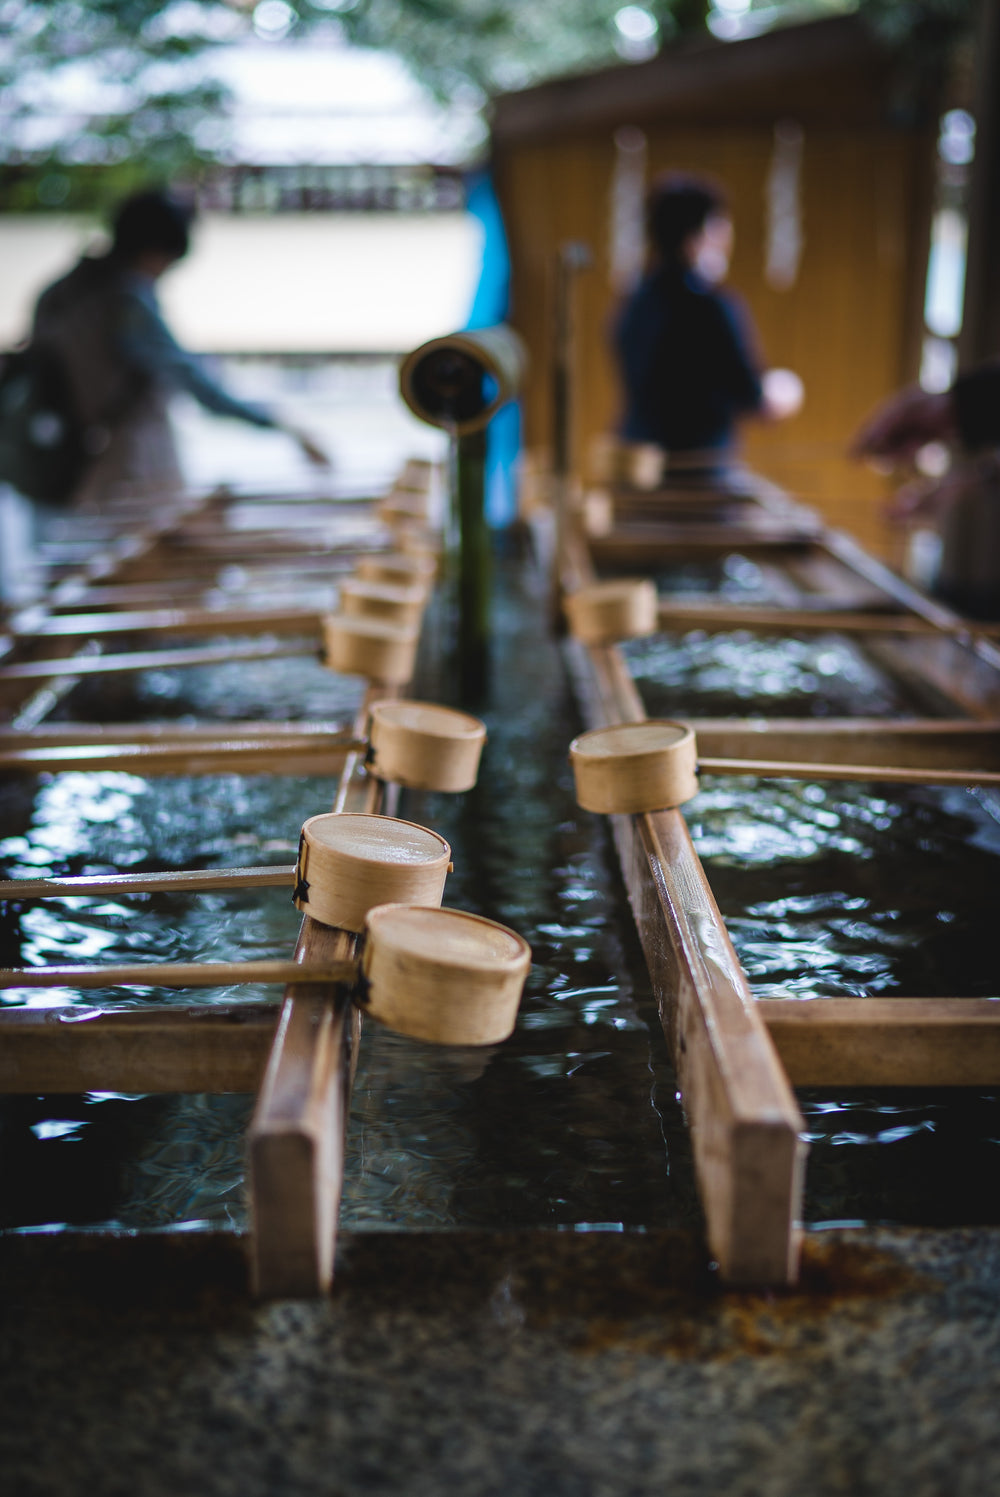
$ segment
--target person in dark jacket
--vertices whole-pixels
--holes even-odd
[[[785,371],[786,398],[781,399],[781,382],[770,390],[747,312],[736,298],[719,288],[728,266],[733,230],[726,200],[714,182],[673,172],[655,182],[647,198],[647,229],[651,259],[646,273],[624,304],[616,322],[614,338],[625,399],[619,434],[626,443],[655,445],[687,465],[717,466],[732,452],[739,420],[754,415],[775,417],[792,413],[802,399],[797,377]]]

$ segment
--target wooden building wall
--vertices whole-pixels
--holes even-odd
[[[729,283],[750,305],[768,365],[794,368],[806,384],[806,403],[799,417],[776,426],[747,423],[744,452],[754,467],[796,492],[877,551],[890,555],[897,540],[879,513],[885,481],[847,459],[843,450],[858,424],[879,398],[917,375],[935,133],[929,111],[922,126],[887,124],[876,92],[884,83],[885,68],[865,84],[863,69],[826,79],[815,100],[792,98],[779,84],[768,95],[766,58],[759,57],[760,89],[734,112],[721,94],[714,110],[710,99],[664,109],[665,119],[639,100],[632,113],[626,100],[588,120],[585,94],[578,91],[579,119],[563,106],[556,124],[520,127],[517,110],[499,112],[494,137],[496,177],[510,240],[513,271],[513,321],[527,340],[533,361],[525,400],[527,445],[543,447],[550,441],[554,268],[560,245],[575,239],[589,244],[595,261],[576,281],[577,348],[574,452],[582,472],[596,435],[613,430],[619,398],[607,340],[616,302],[609,275],[610,199],[617,127],[635,124],[647,137],[649,175],[671,168],[706,171],[724,183],[733,205],[736,241]],[[776,290],[765,280],[766,190],[778,120],[794,118],[804,131],[800,191],[804,247],[796,282],[786,290]]]

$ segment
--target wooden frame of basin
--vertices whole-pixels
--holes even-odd
[[[332,1277],[348,1109],[361,1020],[340,982],[288,982],[281,1004],[222,1010],[202,1006],[138,1012],[86,1011],[86,1022],[32,1010],[0,1012],[0,1086],[13,1091],[42,1091],[81,1084],[123,1090],[253,1090],[258,1098],[248,1137],[252,1222],[250,1271],[259,1296],[315,1296],[328,1290]],[[369,685],[354,723],[347,731],[313,725],[231,724],[193,728],[121,725],[40,727],[48,711],[85,672],[200,663],[286,652],[288,647],[148,651],[115,663],[100,653],[99,638],[114,633],[256,632],[256,628],[315,633],[321,616],[309,610],[173,610],[156,614],[80,613],[68,618],[37,608],[0,641],[0,680],[20,710],[0,736],[0,765],[13,773],[110,764],[164,773],[212,773],[224,768],[273,773],[340,772],[333,810],[375,813],[393,807],[398,791],[364,772],[370,704],[398,694],[398,689]],[[171,572],[171,559],[161,542],[172,533],[169,515],[155,529],[94,556],[76,580],[64,579],[57,590],[81,607],[91,582]],[[88,891],[163,888],[256,887],[288,882],[290,869],[271,868],[88,879]],[[358,938],[304,917],[291,964],[263,964],[279,976],[296,968],[337,971],[354,962]],[[84,638],[83,654],[45,661],[19,660],[26,646],[55,641],[75,649]],[[56,892],[57,880],[25,881],[24,898]],[[253,980],[253,972],[242,964],[227,964],[230,981]],[[220,533],[214,568],[232,558]],[[205,510],[217,510],[228,498],[214,493],[204,499]],[[196,506],[188,500],[181,509],[189,524]],[[301,552],[302,561],[315,566],[315,553]],[[4,897],[17,897],[9,883]]]
[[[790,1283],[796,1277],[805,1157],[804,1125],[791,1085],[988,1085],[1000,1083],[1000,1001],[886,998],[754,1001],[678,809],[612,819],[619,857],[687,1112],[710,1249],[730,1283]],[[651,517],[588,537],[564,516],[556,573],[567,592],[595,579],[597,561],[645,571],[676,561],[733,551],[780,559],[790,579],[784,629],[781,609],[740,609],[663,601],[660,622],[690,628],[738,626],[794,635],[799,625],[837,630],[839,613],[880,662],[951,709],[951,717],[892,721],[692,720],[700,751],[749,770],[749,761],[771,760],[768,772],[802,774],[843,763],[845,779],[861,771],[926,784],[969,771],[974,783],[990,784],[1000,768],[1000,652],[988,634],[923,596],[839,533],[801,526],[793,505],[783,532],[772,486],[766,484],[767,512],[756,522],[712,526]],[[567,654],[584,718],[589,727],[640,720],[646,715],[619,650],[567,642]]]

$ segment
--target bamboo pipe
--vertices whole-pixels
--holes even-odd
[[[28,899],[80,895],[121,895],[162,892],[206,892],[269,887],[291,887],[295,881],[295,864],[244,868],[193,870],[140,874],[91,875],[0,881],[0,899]]]
[[[30,987],[35,988],[62,987],[89,989],[123,986],[204,987],[238,984],[327,984],[354,983],[357,975],[357,963],[348,961],[319,964],[301,964],[291,960],[258,960],[238,962],[191,962],[110,964],[106,966],[64,965],[0,969],[0,988]]]

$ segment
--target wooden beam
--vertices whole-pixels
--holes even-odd
[[[239,890],[246,888],[291,887],[295,880],[295,864],[258,867],[175,871],[146,874],[87,875],[61,878],[20,879],[0,881],[0,900],[19,900],[80,895],[108,895],[123,896],[158,892],[175,893]]]
[[[812,632],[863,634],[925,635],[941,632],[942,625],[912,614],[838,612],[831,609],[787,608],[675,602],[660,601],[659,620],[662,629],[699,630],[707,632],[726,632],[739,629],[793,636]],[[970,637],[977,634],[987,636],[1000,634],[1000,626],[968,623],[952,631]]]
[[[663,523],[631,526],[604,536],[591,537],[589,544],[595,562],[602,566],[647,569],[665,561],[694,560],[735,552],[748,555],[785,550],[798,550],[814,546],[819,530],[795,524],[773,523],[754,525],[693,525]]]
[[[251,743],[265,739],[278,738],[291,744],[317,742],[336,736],[345,747],[359,745],[351,727],[335,721],[310,720],[274,721],[252,719],[190,722],[167,719],[137,722],[44,722],[29,730],[0,725],[0,751],[39,746],[163,743],[195,745],[224,736],[235,743]]]
[[[126,963],[99,965],[52,965],[16,968],[0,968],[0,989],[65,987],[80,990],[102,989],[117,986],[172,987],[206,987],[251,984],[351,984],[357,976],[355,962],[345,959],[306,960],[260,960],[215,962]]]
[[[94,638],[123,633],[134,634],[165,633],[187,635],[251,634],[255,633],[312,635],[319,632],[324,614],[313,609],[284,608],[196,609],[198,608],[65,614],[48,616],[32,628],[19,631],[16,636],[19,640],[79,637]]]
[[[856,998],[852,997],[804,1000],[758,999],[757,1006],[793,1085],[851,1087],[1000,1086],[1000,1001],[993,999]]]
[[[145,1007],[140,1010],[0,1009],[0,1093],[38,1094],[113,1091],[125,1093],[220,1092],[256,1093],[263,1072],[279,1012],[278,1005],[239,1005],[199,1007]]]
[[[252,1211],[251,1269],[255,1292],[261,1297],[310,1297],[326,1293],[332,1280],[350,1094],[361,1024],[357,1007],[346,1003],[334,989],[288,989],[248,1138]],[[364,772],[364,755],[360,751],[349,753],[333,808],[337,812],[374,812],[383,808],[384,786]],[[296,948],[297,959],[307,962],[353,959],[357,938],[320,925],[306,916],[302,923]],[[370,687],[354,725],[359,739],[367,735],[370,703],[393,692]]]
[[[963,719],[892,719],[844,718],[790,719],[738,718],[730,719],[688,718],[696,734],[699,750],[712,757],[740,759],[762,758],[813,763],[892,765],[924,769],[1000,769],[1000,722],[973,722]]]
[[[710,1247],[727,1282],[789,1284],[797,1277],[804,1163],[804,1123],[737,959],[680,812],[664,811],[640,816],[611,818],[622,868],[690,1126],[697,1175]],[[589,727],[643,719],[643,708],[617,650],[583,648],[572,641],[568,644]]]
[[[358,742],[353,735],[328,735],[326,739],[296,741],[284,735],[256,740],[230,740],[221,723],[218,738],[174,743],[116,743],[8,748],[0,747],[0,772],[17,773],[61,772],[78,769],[116,769],[147,775],[198,775],[233,772],[248,774],[336,774],[345,762],[346,755]]]
[[[245,661],[305,656],[310,653],[308,647],[298,642],[278,643],[233,640],[224,645],[135,652],[110,655],[88,653],[62,658],[17,663],[0,667],[0,686],[55,678],[61,676],[78,676],[172,668],[196,667],[241,660]]]
[[[869,782],[911,785],[970,786],[1000,786],[1000,771],[973,769],[912,768],[886,765],[844,764],[834,763],[704,757],[699,752],[698,771],[707,774],[856,782]]]
[[[259,1297],[310,1297],[327,1292],[332,1279],[353,1057],[360,1030],[355,1008],[323,986],[287,991],[248,1137],[253,1230],[251,1249],[254,1290]],[[355,938],[317,925],[307,917],[297,950],[321,948],[332,961],[354,953]]]

